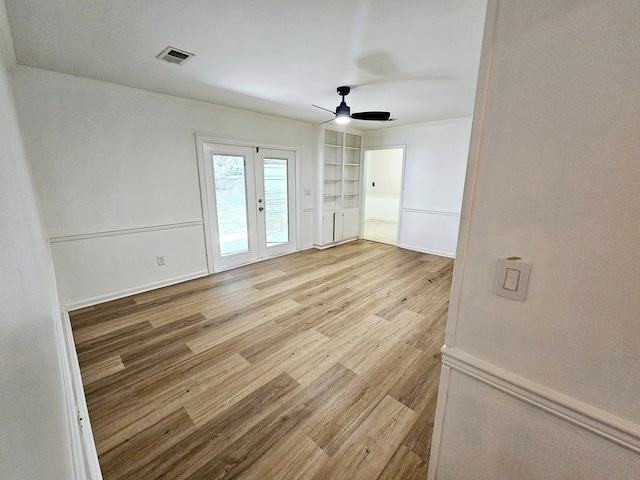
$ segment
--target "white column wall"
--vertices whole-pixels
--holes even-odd
[[[390,128],[366,132],[363,139],[366,148],[406,145],[406,154],[400,210],[398,246],[409,249],[451,257],[455,256],[461,207],[471,128],[471,117],[450,120]]]
[[[640,348],[638,245],[640,241],[640,141],[640,96],[638,92],[640,38],[638,34],[639,2],[628,0],[577,2],[491,0],[489,5],[461,226],[443,360],[444,364],[430,467],[430,478],[447,479],[522,478],[636,479],[640,470]],[[497,260],[517,255],[532,266],[525,302],[514,301],[492,294]]]
[[[15,62],[4,6],[4,2],[0,2],[0,275],[0,453],[0,479],[49,479],[53,480],[73,478],[70,438],[65,409],[65,397],[62,378],[62,356],[58,349],[56,323],[61,320],[50,253],[22,141],[15,109],[10,72]]]
[[[19,119],[23,127],[27,154],[32,164],[36,187],[41,197],[45,226],[51,242],[62,300],[67,308],[74,308],[207,274],[195,134],[200,133],[217,137],[298,148],[298,199],[297,212],[300,228],[299,249],[312,245],[313,196],[303,196],[302,192],[313,188],[313,126],[304,123],[152,93],[106,83],[19,66],[16,73],[16,91]],[[160,255],[165,256],[166,266],[158,267],[156,259]]]

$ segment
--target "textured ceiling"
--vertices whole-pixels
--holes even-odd
[[[331,119],[331,114],[312,107],[312,103],[334,110],[340,100],[335,90],[340,84],[354,87],[346,100],[354,112],[369,110],[389,110],[398,122],[386,123],[354,121],[352,126],[363,129],[455,118],[472,114],[486,4],[485,0],[262,0],[91,0],[5,0],[18,64],[96,79],[142,89],[316,123]],[[180,67],[159,60],[155,57],[168,45],[196,54]]]

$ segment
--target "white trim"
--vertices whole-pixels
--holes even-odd
[[[312,248],[314,248],[320,250],[324,250],[330,248],[340,245],[359,240],[361,240],[362,239],[358,237],[354,237],[337,242],[325,245],[312,244]]]
[[[200,133],[195,133],[198,144],[203,143],[211,143],[221,145],[238,146],[242,146],[254,148],[281,150],[291,151],[299,153],[300,148],[292,145],[276,144],[265,143],[260,141],[248,139],[245,137],[226,136],[222,137]]]
[[[195,272],[176,277],[174,277],[151,283],[139,286],[86,299],[65,305],[65,308],[69,311],[71,311],[106,302],[152,290],[180,283],[190,280],[203,277],[209,275],[207,269]]]
[[[65,394],[66,406],[72,457],[72,465],[74,472],[74,478],[80,480],[102,480],[102,476],[96,447],[93,436],[80,370],[68,313],[65,309],[60,309],[61,314],[56,323],[56,338],[61,358],[61,364]]]
[[[210,274],[214,274],[214,260],[213,239],[211,233],[212,229],[209,205],[213,205],[213,199],[210,199],[207,187],[205,160],[204,145],[210,137],[196,133],[195,137],[196,143],[197,162],[201,204],[204,226],[205,253],[208,272]]]
[[[640,453],[640,426],[634,423],[542,385],[531,381],[457,349],[445,345],[442,349],[442,360],[444,365],[504,393],[597,435],[636,453]]]
[[[430,215],[436,215],[445,216],[460,217],[460,213],[456,212],[452,212],[432,210],[421,209],[411,208],[402,208],[401,210],[402,212],[413,213],[423,214]]]
[[[49,237],[49,243],[57,243],[84,240],[98,238],[121,235],[135,234],[145,232],[156,231],[195,226],[200,226],[204,224],[203,220],[196,220],[192,221],[166,224],[162,224],[144,227],[137,227],[125,229],[97,232]]]
[[[435,250],[430,249],[426,249],[421,247],[410,245],[403,243],[399,243],[396,245],[400,248],[403,248],[423,253],[425,253],[444,257],[451,258],[455,258],[455,253]]]
[[[469,241],[469,236],[472,214],[475,204],[475,191],[477,180],[478,164],[480,160],[480,152],[482,145],[486,107],[489,94],[489,86],[493,69],[492,58],[495,41],[498,7],[497,0],[488,0],[487,5],[477,84],[467,165],[459,225],[458,240],[456,250],[457,261],[454,267],[449,307],[445,337],[445,343],[454,347],[457,328],[462,286],[465,275],[465,259]]]
[[[441,372],[438,389],[438,399],[436,407],[432,436],[432,443],[430,453],[428,473],[427,480],[436,480],[437,471],[440,446],[440,438],[442,433],[447,404],[446,400],[448,392],[451,368],[443,364],[441,368]]]
[[[402,217],[405,189],[404,190],[406,168],[407,152],[407,144],[398,144],[400,145],[376,146],[368,146],[362,148],[362,164],[360,176],[361,176],[361,188],[362,192],[360,226],[360,238],[364,238],[364,228],[366,201],[367,197],[371,197],[373,195],[367,195],[365,181],[367,181],[366,177],[367,167],[367,152],[371,151],[388,150],[402,150],[402,165],[400,175],[400,196],[392,198],[398,198],[398,211],[397,218],[392,221],[397,221],[396,240],[396,246],[399,246],[398,243],[402,226]]]

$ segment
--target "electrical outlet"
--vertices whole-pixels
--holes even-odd
[[[163,256],[157,256],[157,262],[158,266],[164,266],[165,264],[165,257]]]

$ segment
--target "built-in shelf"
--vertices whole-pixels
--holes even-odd
[[[321,129],[322,135],[320,142],[320,160],[322,175],[322,234],[321,245],[328,245],[358,237],[360,229],[360,198],[362,173],[361,168],[361,135],[327,129]]]
[[[324,153],[322,158],[323,170],[323,211],[337,211],[347,208],[359,208],[360,185],[361,135],[324,129]]]

